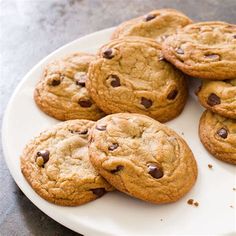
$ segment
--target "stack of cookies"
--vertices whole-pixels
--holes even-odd
[[[184,73],[194,77],[202,79],[202,84],[196,93],[201,104],[207,109],[202,115],[199,126],[199,134],[201,141],[208,151],[214,156],[219,159],[232,164],[236,164],[236,25],[229,24],[224,22],[203,22],[189,25],[180,30],[175,34],[167,38],[163,44],[163,53],[166,59],[173,64]]]
[[[26,146],[21,157],[21,165],[22,173],[35,191],[45,199],[58,205],[76,206],[100,197],[105,193],[116,189],[133,197],[156,204],[174,202],[186,194],[193,186],[197,177],[197,164],[189,147],[179,135],[162,123],[175,118],[181,113],[187,100],[188,91],[186,74],[205,79],[224,80],[204,82],[198,94],[203,105],[207,96],[206,104],[212,111],[236,119],[235,80],[229,80],[236,76],[236,70],[233,66],[236,60],[236,30],[235,26],[220,22],[192,24],[191,20],[180,12],[170,9],[161,9],[123,23],[112,34],[111,41],[101,47],[95,55],[82,52],[76,52],[66,57],[53,61],[47,65],[41,78],[35,88],[34,97],[36,103],[41,110],[50,116],[63,121],[50,129],[43,132]],[[216,155],[224,155],[222,159],[229,160],[228,156],[232,155],[235,163],[236,157],[235,122],[231,119],[223,118],[208,111],[202,116],[200,128],[200,135],[203,142],[210,151]],[[212,151],[212,142],[222,142],[222,146],[213,145],[216,151]],[[221,126],[213,135],[212,127]]]

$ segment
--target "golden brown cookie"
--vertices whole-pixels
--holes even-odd
[[[90,65],[88,75],[89,77],[86,86],[89,91],[91,96],[98,106],[107,114],[122,112],[141,113],[152,117],[162,122],[170,120],[179,115],[183,109],[187,98],[187,85],[183,74],[163,59],[161,52],[161,46],[155,41],[151,39],[140,37],[127,37],[120,39],[114,40],[105,45],[99,50],[97,58]]]
[[[72,120],[61,123],[42,133],[31,141],[25,148],[21,157],[21,170],[26,179],[33,189],[42,197],[48,201],[59,205],[72,206],[80,205],[100,197],[107,191],[111,191],[112,187],[96,172],[89,160],[87,143],[88,145],[88,136],[91,128],[94,124],[94,122],[86,120]]]
[[[98,108],[89,95],[85,85],[87,79],[87,75],[88,67],[91,61],[94,60],[95,56],[90,54],[78,52],[71,55],[65,58],[60,59],[52,62],[47,65],[45,69],[44,74],[41,79],[36,86],[34,94],[34,98],[36,103],[42,111],[55,118],[59,120],[82,119],[96,120],[104,116],[104,113]]]
[[[119,113],[107,116],[98,121],[92,130],[90,139],[89,152],[91,162],[100,174],[117,189],[134,197],[157,204],[162,203],[167,203],[176,201],[184,195],[191,189],[195,182],[197,177],[197,165],[193,155],[190,149],[184,140],[172,130],[165,125],[149,117],[139,114]]]
[[[155,39],[158,41],[162,41],[168,36],[176,32],[180,28],[181,28],[193,22],[190,19],[182,13],[176,10],[172,9],[161,9],[152,11],[145,15],[125,22],[118,26],[112,35],[112,39],[121,38],[125,36],[136,36],[147,37]]]
[[[163,44],[163,49],[164,57],[178,68],[188,75],[205,79],[218,80],[231,79],[236,78],[236,25],[230,24],[223,22],[202,22],[200,23],[191,24],[178,31],[178,33],[167,38]]]
[[[197,93],[198,98],[201,104],[208,109],[216,113],[229,118],[236,119],[236,79],[232,80],[218,81],[203,81],[202,84]]]
[[[226,118],[222,116],[216,114],[210,111],[206,110],[202,115],[200,120],[199,127],[199,136],[201,141],[205,147],[212,155],[221,160],[232,164],[236,164],[236,120]]]

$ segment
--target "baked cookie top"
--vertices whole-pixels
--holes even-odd
[[[178,33],[168,37],[163,44],[163,49],[164,57],[178,68],[188,75],[205,79],[220,80],[236,78],[236,25],[230,24],[223,22],[203,22],[199,23],[191,24],[178,31]]]
[[[94,122],[85,120],[72,120],[61,123],[42,133],[37,137],[30,141],[25,148],[21,156],[21,169],[23,174],[28,182],[32,187],[40,196],[49,201],[56,204],[70,206],[80,205],[95,199],[101,196],[107,191],[113,190],[112,188],[95,170],[89,160],[87,143],[88,145],[88,136],[91,128],[94,124]]]
[[[128,37],[120,39],[114,40],[103,46],[99,51],[96,59],[90,65],[88,75],[88,80],[86,85],[93,99],[100,108],[107,114],[112,113],[122,112],[141,113],[152,117],[162,122],[170,120],[180,114],[185,104],[187,97],[187,87],[184,75],[170,64],[164,60],[161,51],[161,46],[155,41],[151,39],[140,37]]]
[[[120,38],[126,36],[136,36],[147,37],[155,39],[158,41],[162,41],[168,36],[176,32],[180,28],[181,28],[193,22],[190,19],[182,13],[176,10],[172,9],[161,9],[157,10],[154,10],[143,16],[133,19],[124,22],[118,26],[112,35],[112,39]]]
[[[121,113],[106,116],[98,121],[92,130],[89,150],[90,160],[101,175],[117,189],[130,195],[143,200],[155,203],[166,203],[176,201],[189,191],[195,182],[197,177],[197,166],[193,155],[190,149],[184,140],[172,130],[166,126],[151,118],[140,114]]]
[[[232,164],[236,164],[236,120],[226,118],[210,111],[206,110],[202,115],[200,120],[199,127],[199,134],[201,141],[206,148],[212,155],[221,160]]]
[[[94,60],[95,56],[90,54],[86,53],[77,52],[69,56],[52,62],[47,65],[44,71],[44,73],[41,79],[36,86],[34,94],[34,98],[36,103],[42,111],[55,118],[59,120],[81,119],[85,119],[96,120],[104,116],[104,113],[98,108],[89,95],[85,85],[87,78],[87,73],[90,62]]]
[[[234,80],[214,81],[203,81],[202,84],[197,93],[198,98],[201,104],[208,109],[216,113],[229,118],[236,119],[236,79],[232,79]]]

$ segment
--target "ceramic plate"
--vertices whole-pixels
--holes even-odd
[[[4,154],[7,165],[15,181],[27,197],[41,210],[49,216],[63,225],[75,231],[87,236],[124,235],[171,235],[175,234],[186,235],[230,235],[235,233],[235,224],[236,220],[235,211],[235,192],[232,188],[236,187],[235,178],[235,167],[217,160],[208,154],[200,142],[198,136],[198,123],[203,110],[197,101],[193,92],[198,85],[198,80],[189,80],[191,90],[188,102],[182,114],[177,118],[166,124],[172,128],[184,138],[191,148],[196,158],[199,169],[199,176],[196,184],[192,190],[184,197],[176,203],[161,205],[154,205],[134,199],[121,193],[115,192],[107,194],[103,197],[97,200],[78,207],[63,207],[51,204],[40,197],[34,192],[21,174],[19,157],[25,144],[33,137],[54,124],[58,123],[58,121],[46,115],[38,109],[33,100],[33,90],[42,73],[44,66],[50,61],[76,51],[95,52],[103,44],[107,42],[113,29],[102,30],[74,41],[57,50],[48,56],[39,63],[24,77],[12,96],[5,113],[2,132]],[[187,200],[191,198],[200,203],[198,207],[191,206],[187,204]],[[209,169],[207,164],[211,164],[213,168]]]

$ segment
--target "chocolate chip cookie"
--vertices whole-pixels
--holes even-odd
[[[200,139],[204,146],[212,155],[221,160],[232,164],[236,164],[236,120],[226,118],[210,111],[206,110],[202,115],[200,120],[199,127],[199,133]]]
[[[181,28],[193,22],[190,19],[182,13],[176,10],[172,9],[161,9],[152,11],[145,15],[125,22],[118,26],[112,35],[112,39],[120,38],[126,36],[136,36],[147,37],[155,39],[158,41],[163,41],[165,38],[174,33],[180,28]]]
[[[174,202],[184,195],[191,189],[195,182],[197,177],[197,165],[193,155],[190,149],[184,140],[172,130],[166,126],[151,118],[140,114],[120,113],[106,116],[97,122],[93,128],[91,133],[89,149],[89,154],[91,162],[100,174],[117,189],[134,197],[156,204]]]
[[[114,40],[105,45],[99,50],[97,59],[90,63],[88,75],[88,80],[86,85],[93,99],[100,108],[107,114],[122,112],[141,113],[152,117],[162,122],[170,120],[179,115],[183,109],[187,98],[187,85],[183,74],[163,59],[160,44],[152,39],[141,37],[128,37],[120,39]]]
[[[197,93],[199,101],[203,106],[212,111],[225,117],[236,119],[236,79],[232,80],[216,81],[203,81],[202,84]]]
[[[163,44],[163,49],[164,57],[178,68],[188,75],[205,79],[218,80],[232,79],[236,78],[236,25],[230,24],[223,22],[202,22],[200,23],[190,24],[177,32],[177,34],[171,36],[166,39]]]
[[[73,206],[80,205],[100,197],[106,192],[112,190],[112,188],[95,170],[89,160],[87,143],[88,145],[88,136],[91,128],[94,124],[94,122],[86,120],[72,120],[61,123],[42,133],[31,141],[25,148],[21,157],[21,169],[23,174],[28,182],[32,187],[40,196],[49,201],[56,204],[68,206]]]
[[[87,72],[89,64],[93,60],[95,56],[90,54],[78,52],[60,60],[56,60],[47,65],[45,69],[44,74],[39,82],[35,88],[34,97],[36,103],[42,111],[55,118],[59,120],[82,119],[96,120],[104,116],[104,113],[98,108],[89,95],[85,85],[87,78]]]

